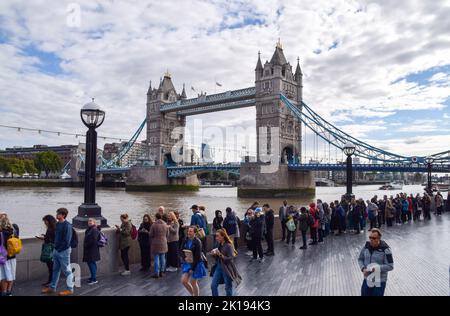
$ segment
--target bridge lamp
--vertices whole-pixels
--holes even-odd
[[[83,123],[88,129],[86,136],[86,151],[84,177],[84,203],[79,206],[77,216],[73,218],[73,226],[76,228],[84,229],[88,227],[88,218],[95,218],[102,227],[107,227],[107,220],[101,215],[101,207],[96,202],[96,180],[97,158],[97,135],[96,128],[100,127],[103,123],[105,118],[105,112],[93,100],[83,106],[80,112],[80,116]]]
[[[431,194],[432,192],[432,176],[431,178],[432,171],[432,167],[434,160],[434,158],[430,156],[428,156],[425,158],[425,162],[427,165],[427,192]]]
[[[349,201],[354,197],[353,193],[352,192],[352,180],[353,176],[352,167],[352,160],[351,156],[355,153],[356,148],[354,144],[350,142],[348,142],[344,145],[343,150],[344,154],[347,156],[346,165],[346,188],[347,186],[345,198]]]
[[[343,148],[344,154],[348,156],[352,156],[355,152],[356,148],[354,144],[350,142],[347,142],[344,146]]]

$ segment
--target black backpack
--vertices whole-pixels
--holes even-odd
[[[72,226],[72,237],[70,243],[70,247],[73,249],[78,247],[78,237],[76,232]]]
[[[314,221],[315,223],[313,216],[309,214],[308,215],[308,225],[310,226],[314,225]]]

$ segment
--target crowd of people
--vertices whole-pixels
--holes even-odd
[[[118,246],[124,269],[121,276],[131,275],[130,268],[129,251],[133,240],[137,239],[139,245],[141,258],[141,272],[150,271],[153,263],[152,277],[156,279],[165,277],[165,273],[181,272],[181,283],[192,297],[200,295],[199,281],[209,275],[211,279],[211,294],[218,295],[218,285],[224,284],[227,297],[233,295],[233,289],[243,280],[234,262],[237,253],[241,233],[251,261],[264,262],[266,256],[275,255],[274,237],[275,213],[269,204],[254,202],[247,210],[241,220],[229,206],[225,211],[225,218],[220,210],[216,210],[212,223],[210,233],[205,207],[192,205],[192,214],[189,226],[185,224],[177,211],[167,212],[162,205],[154,215],[145,214],[138,228],[132,224],[130,217],[125,213],[120,215],[121,225],[115,226],[118,237]],[[370,200],[342,198],[328,204],[320,199],[306,206],[296,207],[284,201],[278,211],[281,228],[281,241],[289,245],[295,246],[297,233],[299,231],[303,241],[300,249],[304,250],[324,242],[329,235],[341,235],[347,233],[360,234],[366,227],[371,233],[370,240],[363,249],[358,260],[366,278],[369,273],[366,265],[372,263],[372,253],[374,249],[382,250],[384,256],[379,259],[385,267],[382,291],[372,292],[364,280],[361,294],[374,295],[384,294],[387,272],[393,269],[392,253],[386,243],[381,240],[381,227],[406,224],[413,221],[430,220],[432,211],[439,217],[445,210],[444,199],[440,193],[435,194],[411,195],[401,193],[394,196],[379,198],[375,196]],[[64,296],[74,294],[74,278],[70,263],[71,250],[78,247],[77,234],[67,219],[68,209],[61,208],[56,211],[56,217],[45,215],[42,220],[46,228],[45,234],[36,237],[43,241],[40,260],[48,267],[48,277],[43,285],[42,294],[55,294],[61,272],[66,276],[66,288],[58,294]],[[7,214],[0,213],[0,264],[1,296],[10,296],[15,278],[16,256],[20,251],[19,227],[10,221]],[[94,218],[88,220],[83,243],[83,260],[91,273],[87,285],[97,284],[97,262],[101,260],[100,249],[109,243]],[[212,245],[208,245],[209,234],[213,235]]]

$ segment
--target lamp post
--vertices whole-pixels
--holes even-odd
[[[352,192],[352,179],[353,175],[352,168],[352,160],[351,156],[355,153],[355,145],[352,143],[348,142],[344,145],[343,150],[344,154],[347,156],[346,165],[346,182],[347,186],[345,198],[349,201],[354,197],[354,196]]]
[[[88,129],[86,136],[86,153],[84,179],[84,203],[79,206],[77,216],[73,218],[73,226],[80,229],[87,228],[88,224],[87,223],[89,218],[95,218],[103,228],[107,226],[107,221],[101,214],[101,207],[96,202],[96,179],[97,157],[97,133],[95,129],[101,126],[104,121],[105,113],[92,99],[92,101],[84,105],[80,112],[81,120]]]
[[[432,180],[431,176],[432,170],[432,165],[434,161],[433,157],[429,156],[428,155],[425,159],[425,161],[427,165],[427,189],[428,193],[431,193],[432,191]]]

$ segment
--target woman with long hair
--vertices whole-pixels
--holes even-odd
[[[131,245],[132,237],[131,239],[132,227],[131,222],[127,213],[120,214],[121,226],[115,225],[117,232],[119,235],[119,248],[122,261],[124,265],[124,271],[120,274],[123,276],[127,276],[131,274],[129,267],[129,250]]]
[[[187,233],[187,238],[182,248],[183,253],[182,276],[181,282],[188,291],[192,296],[199,296],[199,288],[198,281],[207,275],[205,265],[203,261],[202,250],[202,243],[199,238],[196,237],[197,230],[197,226],[189,226]]]
[[[138,240],[140,248],[141,256],[141,267],[140,271],[144,271],[145,272],[150,270],[151,266],[151,254],[150,235],[149,235],[151,227],[153,222],[149,214],[145,214],[138,230]]]
[[[16,276],[16,259],[15,255],[8,255],[5,263],[0,265],[0,284],[1,289],[0,296],[11,296],[12,289]],[[0,217],[0,231],[1,237],[0,242],[2,242],[4,249],[7,249],[7,243],[9,238],[15,237],[19,237],[19,229],[16,224],[12,224],[8,217],[7,213],[2,213]]]
[[[56,220],[54,216],[50,215],[45,215],[42,219],[46,228],[46,232],[40,236],[36,236],[37,239],[43,240],[43,244],[41,254],[41,261],[47,265],[49,275],[47,281],[42,286],[47,287],[51,284],[53,269],[53,261],[52,254],[54,247],[55,236],[56,224]]]
[[[167,265],[166,271],[171,272],[177,272],[179,267],[179,223],[177,218],[174,212],[169,212],[168,217],[168,223],[169,233],[167,241],[168,242]]]
[[[242,279],[234,263],[234,257],[238,254],[234,247],[233,242],[224,229],[218,229],[215,236],[218,243],[218,248],[212,249],[211,254],[216,258],[216,264],[212,267],[211,274],[213,278],[211,284],[212,296],[219,296],[218,289],[219,284],[224,283],[225,285],[226,296],[233,296],[233,280],[237,286],[239,285]]]

